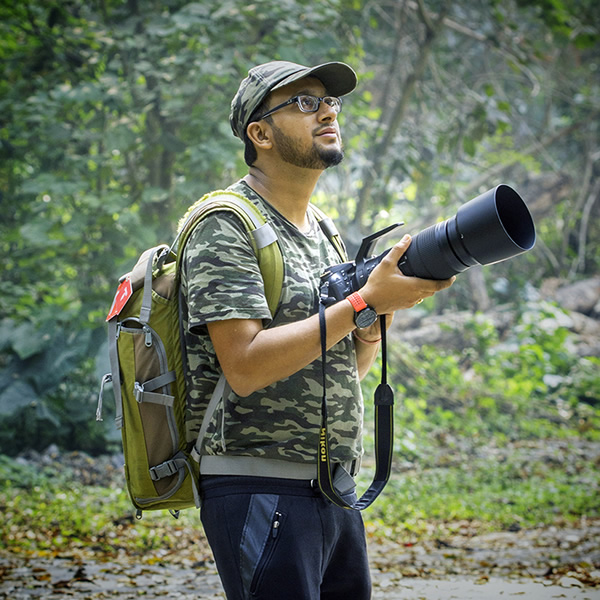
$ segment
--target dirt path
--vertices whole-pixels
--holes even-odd
[[[410,545],[389,541],[370,544],[373,581],[373,600],[505,600],[509,598],[524,598],[528,600],[569,599],[600,600],[600,521],[583,522],[577,527],[494,533],[475,536],[459,535],[443,540],[429,540]],[[94,600],[117,598],[121,600],[213,600],[225,598],[216,572],[212,563],[172,562],[167,558],[147,557],[143,562],[125,557],[104,562],[101,557],[62,556],[50,557],[12,555],[0,550],[0,598],[8,600],[57,599]]]
[[[96,600],[116,598],[123,600],[220,600],[225,599],[216,571],[212,568],[177,567],[172,569],[164,565],[132,565],[124,570],[123,565],[114,563],[88,562],[83,566],[71,559],[54,559],[21,560],[0,560],[0,570],[9,568],[0,587],[0,598],[8,600],[29,600],[33,599],[60,600],[71,598],[78,600]],[[558,585],[542,579],[510,579],[494,577],[476,579],[466,576],[454,576],[443,579],[411,578],[403,577],[397,573],[381,573],[375,569],[373,600],[483,600],[505,600],[512,597],[530,600],[567,599],[592,600],[600,598],[600,589],[566,581]]]
[[[546,600],[553,599],[600,600],[600,519],[582,519],[576,524],[526,530],[482,533],[484,527],[470,522],[432,525],[432,530],[423,539],[378,539],[368,527],[373,584],[373,600]],[[52,532],[19,530],[14,534],[26,538],[26,543],[13,544],[22,554],[12,554],[0,545],[0,600],[68,599],[81,600],[213,600],[225,598],[221,585],[196,516],[183,515],[175,527],[172,521],[147,519],[154,537],[162,535],[158,529],[162,527],[171,544],[132,555],[132,538],[142,534],[131,521],[115,521],[111,534],[110,556],[92,541],[74,539],[68,550],[54,553],[38,549],[52,547],[45,543]],[[108,485],[118,475],[111,457],[93,461],[79,454],[60,457],[59,468],[67,461],[74,474],[74,479],[86,485]],[[28,462],[41,467],[56,461],[56,457],[47,455]]]
[[[554,598],[600,600],[600,520],[590,523],[584,521],[576,528],[554,528],[492,533],[475,536],[459,535],[443,540],[430,540],[402,549],[391,543],[378,545],[373,548],[371,562],[376,569],[374,573],[374,599],[397,600],[504,600],[515,597],[530,600],[545,600]]]

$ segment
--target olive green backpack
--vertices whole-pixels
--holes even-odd
[[[186,242],[195,226],[208,215],[215,212],[228,211],[236,215],[244,225],[257,257],[270,310],[273,315],[279,302],[283,280],[283,260],[276,234],[259,209],[243,195],[229,191],[218,191],[205,195],[191,207],[182,221],[177,237],[171,246],[161,245],[145,250],[131,272],[121,278],[107,321],[110,372],[102,378],[96,418],[102,420],[103,389],[106,383],[112,382],[116,408],[116,426],[121,432],[125,463],[125,478],[130,496],[140,518],[143,510],[168,509],[175,517],[183,508],[199,507],[198,482],[198,462],[191,457],[195,444],[187,444],[185,421],[187,398],[184,371],[184,350],[180,312],[180,292],[181,259]],[[312,211],[328,238],[342,256],[344,252],[340,238],[331,220],[311,204]],[[221,385],[207,405],[216,405],[215,394],[222,393]],[[212,416],[205,412],[203,418],[205,422]]]

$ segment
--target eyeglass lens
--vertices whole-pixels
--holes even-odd
[[[297,101],[300,108],[303,112],[315,112],[318,110],[320,102],[322,101],[334,108],[335,111],[339,113],[341,109],[341,103],[339,99],[335,97],[328,96],[321,98],[308,95],[302,95],[297,97]]]

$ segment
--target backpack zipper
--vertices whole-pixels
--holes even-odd
[[[153,343],[153,334],[156,335],[149,325],[145,324],[144,324],[142,328],[144,332],[145,336],[145,343],[146,347],[151,347]],[[161,365],[161,371],[163,368],[162,363]],[[165,371],[166,369],[166,364],[165,366]],[[159,359],[160,361],[160,357],[159,355]]]

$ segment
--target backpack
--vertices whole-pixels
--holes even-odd
[[[217,211],[228,211],[236,215],[244,225],[256,254],[263,280],[269,309],[274,314],[279,302],[283,282],[284,264],[276,234],[259,209],[243,195],[228,190],[213,192],[204,196],[190,208],[180,223],[178,234],[171,246],[161,245],[146,250],[140,257],[132,271],[121,277],[108,317],[108,349],[111,372],[102,377],[96,419],[102,421],[103,390],[106,383],[112,382],[116,409],[115,423],[121,433],[125,465],[125,479],[130,497],[140,519],[143,510],[168,509],[176,518],[181,509],[201,506],[198,491],[199,470],[196,443],[186,443],[185,422],[187,401],[184,365],[185,348],[181,320],[181,295],[180,290],[181,260],[186,242],[194,228],[203,218]],[[311,210],[325,234],[343,259],[345,250],[333,222],[311,204]],[[223,375],[205,409],[198,439],[202,437],[225,388]]]

